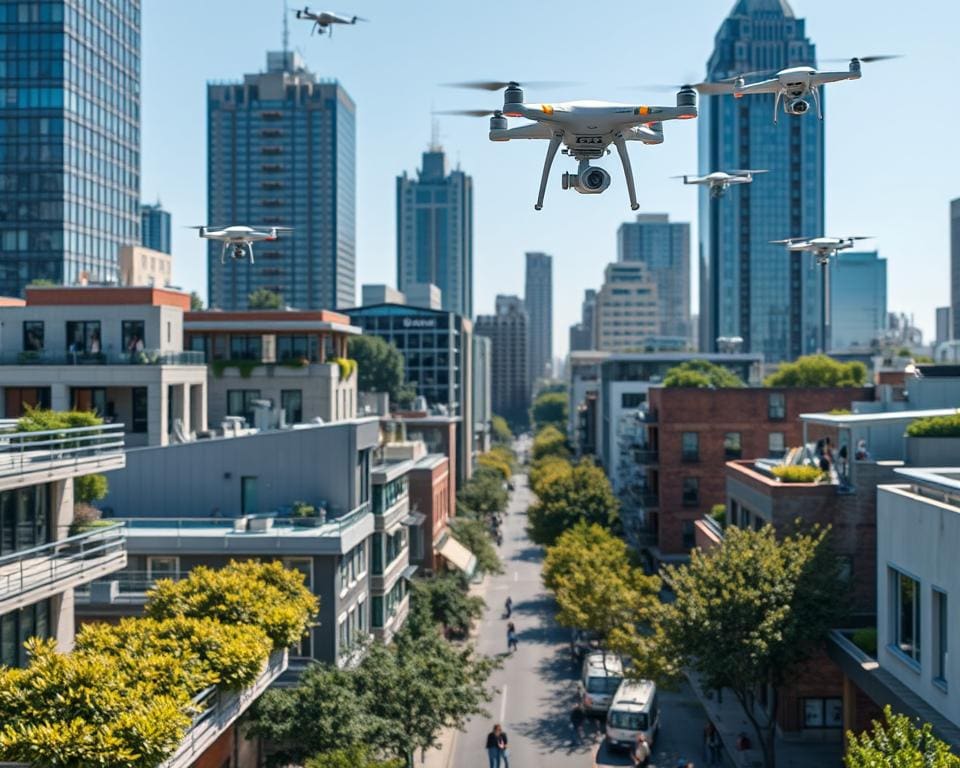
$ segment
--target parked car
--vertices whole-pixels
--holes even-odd
[[[616,654],[603,650],[588,652],[584,657],[580,681],[581,702],[586,713],[594,715],[605,715],[624,677],[622,659]]]
[[[620,685],[607,711],[606,726],[606,739],[611,748],[630,749],[635,745],[638,733],[643,732],[652,750],[660,725],[660,715],[656,684],[648,680],[631,681],[625,679]]]

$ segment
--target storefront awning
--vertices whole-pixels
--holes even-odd
[[[474,554],[472,553],[452,536],[448,535],[439,545],[438,550],[441,555],[445,560],[456,568],[462,571],[468,578],[472,576],[475,570],[477,562]]]
[[[402,525],[409,526],[417,526],[422,524],[426,518],[426,514],[414,511],[405,516],[401,522]]]

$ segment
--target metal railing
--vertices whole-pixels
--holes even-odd
[[[109,603],[120,603],[137,604],[145,602],[147,593],[153,588],[159,579],[169,579],[177,581],[185,578],[189,575],[189,571],[157,572],[122,570],[75,588],[75,602],[87,604],[107,602],[106,595],[102,593],[95,598],[96,592],[93,585],[112,583],[117,583],[117,593],[109,595]]]
[[[633,449],[634,459],[638,464],[655,464],[659,462],[659,453],[658,449],[642,448],[638,447]]]
[[[16,352],[0,354],[0,365],[62,365],[80,366],[91,365],[95,366],[104,365],[205,365],[204,352],[191,350],[181,351],[171,351],[155,349],[145,349],[132,352],[58,352],[46,350]]]
[[[0,432],[0,477],[67,467],[72,465],[77,466],[113,456],[122,456],[124,447],[124,424],[104,424],[95,426],[28,432]]]
[[[126,530],[122,524],[108,524],[56,541],[0,557],[0,603],[9,598],[62,581],[73,580],[94,568],[102,566],[105,561],[125,554]]]

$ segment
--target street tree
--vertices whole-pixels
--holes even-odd
[[[202,299],[200,295],[197,291],[191,291],[190,296],[190,307],[191,311],[200,311],[204,309],[204,304]]]
[[[960,758],[953,753],[949,744],[935,737],[930,723],[920,724],[901,714],[894,714],[889,705],[884,710],[884,722],[873,721],[871,731],[860,734],[848,733],[847,750],[844,760],[845,768],[874,768],[880,766],[887,768],[960,768]]]
[[[478,572],[498,574],[503,572],[503,566],[484,521],[478,519],[463,517],[459,517],[450,520],[449,525],[454,538],[476,556],[476,568]]]
[[[715,364],[705,360],[690,360],[668,370],[663,381],[664,387],[690,388],[742,388],[744,384],[740,377],[724,366]]]
[[[403,768],[405,764],[404,760],[397,758],[380,759],[371,756],[368,748],[359,746],[337,749],[331,751],[320,753],[306,761],[305,768]]]
[[[547,426],[538,432],[535,437],[533,443],[532,453],[534,461],[538,460],[550,455],[565,457],[569,456],[569,452],[566,446],[566,439],[562,432],[553,426]]]
[[[546,391],[539,394],[534,401],[531,408],[531,416],[534,429],[539,430],[547,426],[553,426],[562,431],[566,429],[568,409],[568,397],[565,391]]]
[[[413,398],[413,389],[405,383],[405,367],[403,355],[396,346],[380,337],[371,335],[354,336],[348,341],[348,355],[357,361],[358,379],[358,390],[362,392],[387,392],[391,402],[406,408]]]
[[[573,466],[569,460],[558,456],[547,456],[532,464],[528,476],[530,486],[535,494],[540,495],[542,488],[556,481],[562,476],[568,475],[572,472]]]
[[[283,300],[282,295],[274,291],[265,288],[261,288],[251,292],[248,296],[248,308],[252,310],[270,310],[281,309],[283,306]]]
[[[510,445],[513,441],[514,437],[506,420],[501,416],[493,414],[491,422],[493,440],[498,444],[505,445]]]
[[[780,688],[793,678],[798,666],[816,651],[843,609],[836,596],[843,583],[839,562],[829,547],[826,530],[793,534],[779,541],[770,525],[759,531],[747,530],[728,526],[722,545],[709,553],[694,549],[688,566],[667,567],[664,579],[677,595],[674,602],[665,606],[662,619],[663,643],[676,664],[695,670],[708,690],[731,689],[756,732],[766,768],[775,768],[774,736]],[[756,689],[766,686],[773,688],[769,716],[759,720],[751,704]]]
[[[801,357],[795,361],[781,364],[777,371],[766,378],[763,385],[770,387],[857,387],[865,385],[867,374],[866,366],[858,361],[842,363],[826,355],[819,354]]]
[[[501,454],[492,451],[478,455],[477,462],[478,467],[489,469],[500,475],[502,481],[508,481],[512,475],[512,471],[511,462]]]
[[[573,466],[569,473],[559,473],[548,482],[538,483],[538,500],[528,509],[528,531],[534,542],[547,546],[552,545],[562,533],[582,520],[609,528],[619,526],[619,503],[604,472],[588,459],[583,459]]]
[[[416,603],[423,602],[428,608],[431,622],[442,626],[445,631],[460,636],[466,635],[474,620],[482,616],[485,605],[483,598],[469,595],[464,578],[456,574],[446,574],[429,578],[417,579],[412,582],[412,601]]]
[[[457,496],[459,502],[475,517],[483,518],[491,514],[502,512],[506,507],[508,500],[508,492],[504,485],[504,479],[499,472],[481,466],[474,474],[459,490]]]

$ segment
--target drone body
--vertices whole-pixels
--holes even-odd
[[[872,238],[865,236],[854,236],[846,238],[821,237],[813,238],[789,238],[781,240],[771,241],[772,244],[779,244],[786,245],[788,250],[792,252],[810,252],[814,254],[817,264],[826,265],[831,257],[837,255],[840,251],[849,249],[854,247],[857,241]]]
[[[639,209],[626,141],[637,141],[647,144],[663,143],[662,121],[697,118],[696,90],[685,86],[678,91],[676,107],[637,105],[587,100],[545,104],[525,103],[523,92],[516,82],[504,83],[472,83],[464,86],[496,91],[505,86],[503,109],[494,111],[474,110],[454,113],[476,116],[491,115],[489,137],[493,142],[503,142],[519,139],[536,139],[549,141],[535,209],[542,210],[546,186],[554,158],[561,145],[566,148],[562,152],[579,162],[578,173],[564,173],[562,183],[563,189],[573,189],[582,194],[600,194],[610,186],[611,178],[605,169],[590,165],[591,160],[598,159],[609,153],[608,147],[613,144],[617,149],[626,179],[631,209]],[[522,117],[534,122],[510,128],[507,117]]]
[[[313,26],[311,30],[311,35],[317,33],[322,34],[327,33],[332,36],[333,26],[338,24],[353,25],[358,21],[366,21],[360,17],[344,15],[325,11],[314,12],[310,10],[308,6],[303,9],[295,11],[297,19],[312,21]]]
[[[231,257],[235,260],[249,258],[249,263],[254,264],[253,243],[261,241],[272,241],[278,239],[278,233],[284,231],[290,231],[290,227],[279,227],[257,228],[246,226],[233,226],[218,228],[203,226],[193,227],[198,230],[201,238],[221,241],[223,245],[221,253],[221,264],[225,264],[228,251],[232,249]]]
[[[718,171],[702,176],[693,176],[685,175],[673,178],[682,178],[685,185],[703,185],[708,186],[711,198],[721,198],[731,186],[752,183],[754,175],[766,173],[766,170],[736,170],[729,172]]]

